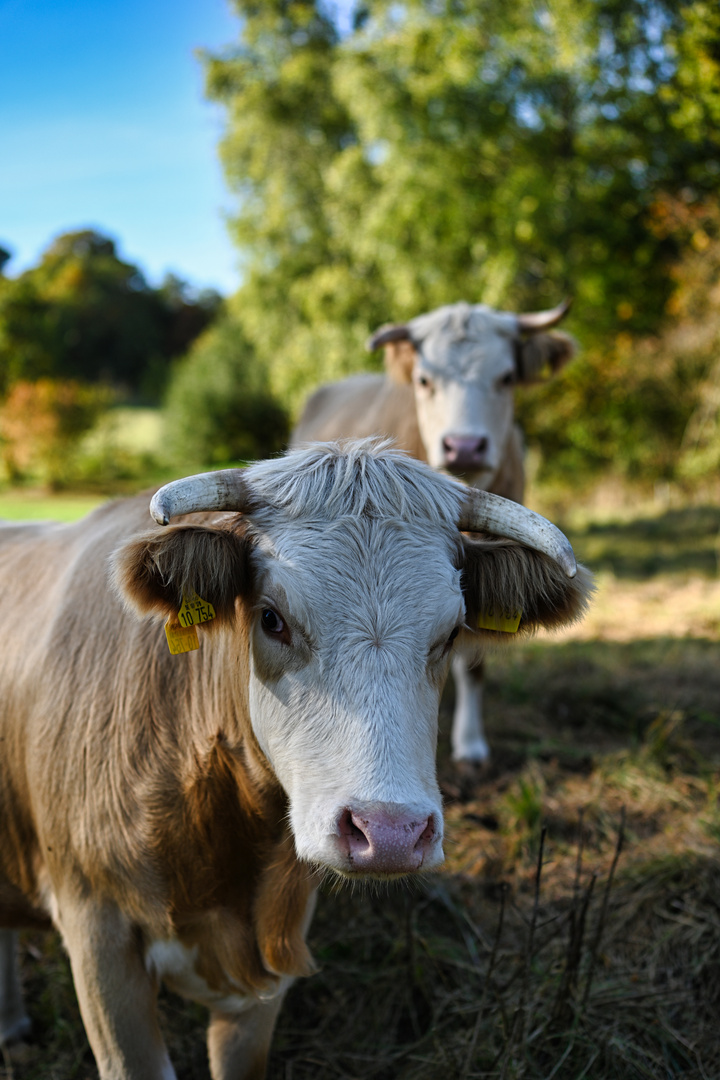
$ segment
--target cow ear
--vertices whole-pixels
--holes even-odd
[[[387,374],[392,381],[398,384],[407,384],[411,382],[413,369],[416,357],[416,352],[412,343],[406,339],[387,343],[384,347],[384,361]]]
[[[516,352],[516,365],[518,382],[529,383],[538,380],[545,368],[549,368],[552,375],[557,374],[577,352],[577,345],[573,338],[562,332],[555,331],[546,333],[536,333],[517,343]]]
[[[249,541],[241,531],[190,525],[183,525],[160,529],[132,539],[116,550],[111,559],[115,587],[127,606],[140,615],[175,616],[186,597],[196,595],[214,607],[218,623],[234,614],[236,596],[249,591],[252,581]]]
[[[466,625],[472,633],[464,636],[480,641],[488,637],[506,642],[541,628],[558,628],[578,620],[584,615],[594,590],[592,575],[585,567],[579,566],[575,577],[569,579],[562,567],[548,556],[511,541],[472,539],[463,535],[462,540],[464,555],[463,583],[466,605]],[[519,612],[519,624],[513,633],[513,615],[516,619]]]

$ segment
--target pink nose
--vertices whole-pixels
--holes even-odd
[[[338,820],[338,829],[340,849],[349,862],[349,870],[365,874],[406,874],[419,870],[439,839],[433,815],[413,815],[403,812],[403,807],[391,804],[375,805],[371,812],[347,808],[343,810]]]
[[[448,435],[442,441],[445,468],[459,471],[465,469],[486,467],[489,447],[489,438],[485,436],[470,436]]]

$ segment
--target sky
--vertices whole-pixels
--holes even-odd
[[[198,288],[213,287],[226,294],[239,287],[238,257],[230,241],[223,217],[234,207],[224,183],[217,150],[223,122],[222,109],[203,100],[203,68],[194,51],[204,48],[214,51],[238,40],[240,24],[225,0],[0,0],[0,245],[14,254],[4,271],[13,276],[34,264],[56,234],[91,227],[113,237],[123,258],[138,265],[153,285],[171,271]]]

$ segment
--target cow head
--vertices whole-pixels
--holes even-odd
[[[490,488],[500,468],[513,421],[515,384],[534,381],[546,365],[555,373],[573,356],[575,346],[570,336],[545,332],[561,320],[569,308],[568,301],[552,311],[522,315],[496,311],[484,305],[453,304],[414,318],[405,324],[383,327],[368,340],[369,350],[384,345],[387,371],[393,380],[413,384],[420,436],[430,465],[461,476],[477,488]]]
[[[152,513],[159,523],[196,511],[237,510],[242,514],[210,525],[175,525],[129,542],[116,555],[116,581],[131,605],[142,614],[175,614],[185,593],[196,592],[218,609],[214,641],[207,644],[232,665],[244,654],[250,683],[245,689],[254,746],[286,792],[298,857],[345,875],[390,876],[434,868],[442,861],[443,818],[435,765],[438,707],[455,639],[461,633],[477,641],[491,631],[473,631],[483,613],[508,609],[522,611],[520,632],[572,620],[583,610],[589,585],[585,571],[577,572],[570,545],[554,526],[521,506],[464,486],[374,439],[344,444],[316,444],[246,469],[205,474],[168,484],[152,500]],[[461,531],[483,531],[501,539],[471,539]]]

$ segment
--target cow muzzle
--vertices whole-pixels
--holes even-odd
[[[493,468],[489,459],[490,453],[490,440],[488,436],[482,435],[459,435],[449,434],[442,439],[443,468],[451,472],[476,471]]]
[[[344,872],[348,874],[387,877],[411,874],[436,867],[443,861],[442,838],[442,820],[434,813],[412,813],[400,805],[388,803],[375,803],[368,807],[345,807],[337,818],[337,846],[344,865]]]

